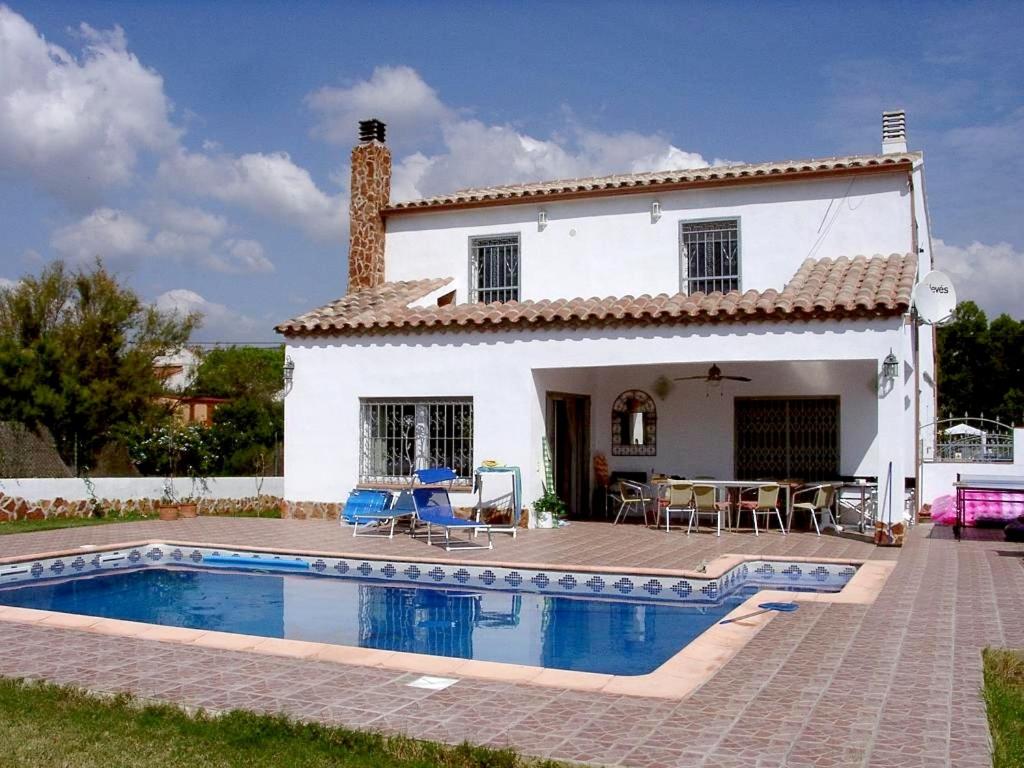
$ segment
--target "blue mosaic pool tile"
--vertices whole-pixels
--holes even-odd
[[[539,573],[530,579],[530,580],[534,585],[541,589],[546,589],[550,582],[549,577],[544,573]]]
[[[597,593],[604,591],[606,585],[604,580],[599,576],[593,576],[585,582],[586,586],[594,592]]]
[[[642,586],[642,589],[650,595],[658,595],[662,590],[662,584],[657,579],[651,579]]]
[[[486,569],[480,573],[478,579],[484,584],[488,586],[492,585],[496,580],[497,577],[493,571],[489,569]]]
[[[566,574],[558,579],[558,583],[564,590],[573,590],[578,584],[576,578],[570,574]]]
[[[789,564],[782,569],[781,573],[793,580],[798,580],[803,574],[802,569],[795,564]]]
[[[523,577],[517,571],[513,571],[505,576],[505,582],[510,586],[517,589],[523,582]]]
[[[775,574],[775,568],[769,563],[762,562],[758,564],[754,571],[759,575],[766,578],[772,578]]]
[[[818,566],[809,573],[815,580],[821,582],[826,581],[829,577],[829,569],[824,566]]]
[[[364,561],[355,569],[366,578],[372,573],[373,569],[369,563]]]
[[[856,572],[856,568],[849,566],[845,566],[840,572],[840,576],[848,579],[853,577]]]
[[[409,565],[403,572],[406,577],[413,581],[417,580],[421,574],[421,570],[415,565]]]
[[[635,586],[632,580],[622,577],[612,585],[621,593],[624,594],[628,594],[633,591]]]
[[[159,560],[163,558],[163,553],[159,547],[153,547],[147,552],[146,557],[154,562]]]
[[[351,569],[347,562],[343,560],[339,560],[334,566],[334,570],[338,572],[341,576],[345,574]]]
[[[38,562],[34,562],[30,568],[30,572],[32,576],[37,578],[42,575],[45,569],[42,564]]]
[[[327,565],[325,561],[321,559],[317,559],[316,561],[311,564],[311,568],[317,572],[322,573],[327,570]]]
[[[453,578],[461,584],[465,584],[469,582],[471,578],[470,572],[464,568],[461,568],[452,574]]]
[[[443,580],[447,574],[443,568],[436,566],[427,573],[435,582],[439,582]]]
[[[143,556],[137,549],[133,549],[129,554],[128,559],[132,564],[137,563],[141,560]]]
[[[679,598],[684,599],[688,597],[692,592],[692,586],[689,581],[684,580],[680,580],[671,587],[671,591],[676,594]]]
[[[381,573],[386,577],[390,579],[394,577],[398,572],[397,568],[393,564],[389,562],[381,569]]]
[[[86,566],[86,561],[80,556],[71,562],[71,566],[75,571],[79,571]]]
[[[95,568],[99,568],[102,563],[100,555],[96,554],[90,561],[90,565]]]
[[[176,549],[172,551],[171,556],[175,561],[179,561],[183,558],[183,554],[180,549]]]
[[[49,570],[54,573],[59,574],[63,572],[65,568],[65,566],[62,560],[58,559],[51,563]]]
[[[711,581],[704,586],[699,591],[709,599],[714,600],[718,598],[719,588],[717,582]]]
[[[203,554],[197,550],[193,550],[189,556],[192,561],[197,563],[203,560]]]

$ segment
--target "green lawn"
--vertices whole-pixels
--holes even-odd
[[[987,706],[988,718],[993,741],[993,768],[1018,768],[1024,765],[1024,652],[999,649],[987,649],[983,652],[984,670],[984,695]]]
[[[200,714],[190,715],[172,706],[141,706],[128,697],[100,698],[68,688],[0,678],[0,763],[7,768],[26,766],[72,766],[76,768],[116,768],[120,766],[155,768],[180,768],[184,766],[258,768],[432,768],[514,768],[530,766],[557,768],[558,763],[529,761],[508,750],[498,751],[464,745],[456,747],[310,724],[300,724],[282,717],[236,712],[217,717]]]
[[[144,515],[133,513],[128,513],[121,515],[110,513],[102,517],[76,518],[54,518],[39,520],[23,520],[4,522],[0,522],[0,535],[59,529],[66,528],[109,524],[157,519],[156,515]],[[260,511],[249,511],[233,513],[229,515],[217,515],[227,517],[246,517],[281,518],[279,509],[268,508]]]

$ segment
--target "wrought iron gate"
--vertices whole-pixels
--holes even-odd
[[[805,480],[833,479],[839,474],[839,397],[809,397],[805,398],[735,398],[735,468],[738,479],[773,478],[799,478]]]

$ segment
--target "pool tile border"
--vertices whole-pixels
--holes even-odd
[[[0,606],[0,622],[32,623],[98,633],[221,649],[454,677],[465,677],[615,694],[682,700],[706,682],[775,616],[772,612],[728,624],[715,624],[655,670],[645,675],[619,676],[326,644],[165,626],[31,609]],[[149,540],[113,545],[43,553],[30,556],[0,559],[0,584],[42,577],[43,573],[60,578],[66,568],[78,573],[159,564],[176,549],[190,548],[196,551],[260,553],[293,558],[313,558],[336,561],[354,559],[362,562],[409,563],[455,566],[473,575],[487,569],[514,569],[521,572],[543,569],[557,573],[617,574],[664,579],[685,579],[713,583],[733,573],[750,575],[752,563],[780,564],[783,568],[802,563],[856,567],[856,571],[839,593],[813,593],[763,589],[729,613],[729,619],[755,611],[759,603],[771,600],[872,604],[895,565],[893,561],[725,555],[709,563],[704,573],[685,570],[653,569],[626,570],[567,565],[466,561],[445,558],[389,558],[359,554],[283,550],[243,546],[228,547],[202,543]],[[86,564],[75,566],[75,558],[81,558]]]

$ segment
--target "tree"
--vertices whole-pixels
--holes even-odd
[[[229,475],[263,474],[277,448],[283,429],[283,406],[280,401],[284,348],[231,347],[212,350],[206,354],[198,370],[192,389],[194,394],[227,398],[229,402],[219,405],[215,411],[210,436],[221,463],[220,471]]]
[[[938,329],[938,384],[941,413],[945,416],[984,415],[1011,424],[1020,423],[1024,414],[1024,378],[1024,324],[1003,313],[989,324],[986,314],[973,302],[967,301],[958,304],[951,323]]]
[[[26,276],[13,287],[0,289],[0,419],[19,421],[33,427],[41,425],[48,427],[65,462],[88,465],[106,442],[119,439],[130,428],[142,422],[167,417],[155,402],[161,388],[152,371],[154,359],[185,344],[200,321],[199,315],[181,316],[144,304],[138,295],[105,269],[99,260],[90,267],[71,271],[59,260],[45,267],[39,276]]]

